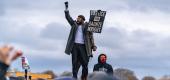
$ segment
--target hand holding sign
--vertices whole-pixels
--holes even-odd
[[[89,31],[97,33],[101,33],[103,24],[104,22],[105,17],[106,13],[106,11],[96,10],[90,10],[90,17],[89,21],[88,30]]]

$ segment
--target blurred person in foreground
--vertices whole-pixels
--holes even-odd
[[[113,76],[113,69],[111,65],[106,62],[107,58],[106,54],[100,54],[98,58],[98,63],[94,65],[93,72],[97,72],[96,71],[98,72],[99,71],[107,73],[108,75]]]
[[[92,72],[94,73],[90,73],[87,78],[87,80],[120,80],[115,77],[114,76],[110,76],[104,72]],[[70,76],[66,76],[64,77],[60,77],[53,80],[75,80]],[[77,79],[80,80],[82,79]]]
[[[6,45],[1,47],[0,48],[0,80],[6,80],[6,74],[9,67],[12,62],[22,55],[22,53],[23,52],[19,51],[14,51],[14,49],[12,46],[8,46]],[[15,52],[13,53],[12,54],[13,51]]]
[[[93,72],[91,75],[90,73],[87,80],[118,80],[116,77],[112,76],[110,76],[104,72]]]

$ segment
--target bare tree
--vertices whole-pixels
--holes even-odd
[[[63,76],[72,76],[72,72],[65,71],[60,75]]]
[[[119,68],[115,70],[114,71],[114,75],[117,79],[122,80],[138,80],[133,71],[127,69]]]
[[[141,79],[143,80],[156,80],[154,77],[150,76],[146,76]]]
[[[166,75],[162,77],[158,80],[170,80],[170,76]]]
[[[58,76],[51,70],[46,70],[48,71],[44,71],[43,74],[48,74],[52,76],[52,79],[56,78]]]

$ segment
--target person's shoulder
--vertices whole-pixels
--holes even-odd
[[[113,66],[108,63],[107,64],[106,62],[107,66],[111,67]]]
[[[98,62],[97,64],[93,65],[95,66],[99,66]]]

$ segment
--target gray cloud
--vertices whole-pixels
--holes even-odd
[[[170,9],[170,4],[169,6],[170,1],[168,0],[161,0],[163,1],[157,0],[137,0],[139,1],[133,0],[128,0],[125,2],[127,2],[130,8],[130,9],[135,10],[139,10],[137,11],[141,10],[139,11],[145,11],[157,9],[161,11],[163,11],[167,12],[168,11],[169,13]]]
[[[11,23],[2,23],[0,29],[1,42],[8,43],[6,44],[13,43],[14,43],[22,45],[31,49],[38,50],[54,50],[58,48],[58,45],[54,45],[53,45],[56,41],[56,44],[57,44],[57,41],[53,40],[52,42],[50,39],[44,38],[40,36],[41,32],[41,29],[37,28],[36,25],[27,24],[23,26],[19,26],[15,24]],[[47,43],[44,43],[45,42]]]
[[[49,0],[51,1],[43,0],[38,0],[34,1],[36,0],[32,0],[26,1],[28,0],[21,0],[23,1],[19,0],[5,0],[5,4],[8,9],[12,8],[13,9],[18,9],[33,10],[40,10],[45,9],[43,10],[48,9],[59,9],[61,5],[60,4],[64,5],[62,4],[64,4],[62,0],[54,1],[56,0]]]
[[[67,39],[67,37],[69,33],[69,29],[71,29],[71,27],[69,26],[65,26],[61,24],[55,23],[51,23],[49,24],[45,27],[46,28],[42,30],[41,35],[43,37],[47,38],[61,40],[59,39],[63,40]]]
[[[4,4],[4,0],[1,0],[0,3],[0,15],[1,17],[4,13],[5,15],[5,11],[4,7],[5,9]]]
[[[91,0],[81,1],[77,1],[79,0],[73,1],[69,0],[70,4],[70,8],[73,9],[96,9],[113,10],[129,10],[146,11],[150,10],[155,9],[162,11],[168,12],[170,11],[170,7],[169,5],[170,1],[166,0],[137,0],[139,1],[133,0],[116,0],[100,1]],[[31,0],[27,1],[15,0],[5,0],[5,6],[9,9],[15,9],[32,10],[51,10],[64,9],[64,1],[62,0],[49,0],[51,1],[43,0]],[[87,5],[88,3],[88,7]],[[103,4],[104,3],[106,4]],[[80,7],[77,7],[78,6]]]
[[[100,34],[94,34],[96,38],[97,39],[95,39],[97,44],[103,47],[114,48],[112,49],[116,48],[120,48],[119,49],[123,48],[123,45],[119,45],[123,43],[124,39],[127,35],[124,33],[127,33],[122,30],[120,30],[116,28],[112,27],[113,28],[108,28],[104,29],[102,33]]]

